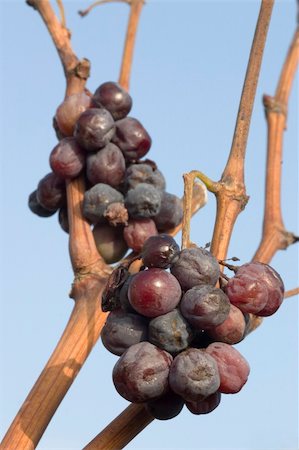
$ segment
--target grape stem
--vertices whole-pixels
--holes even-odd
[[[286,128],[288,100],[298,64],[299,58],[299,28],[296,29],[290,48],[283,67],[281,73],[274,97],[264,95],[263,99],[268,129],[267,158],[265,193],[265,201],[263,227],[262,238],[253,260],[263,262],[269,262],[275,254],[277,250],[285,249],[290,245],[298,241],[298,237],[286,230],[283,221],[281,207],[281,178],[283,143],[283,133]]]
[[[299,287],[292,289],[285,292],[284,297],[284,298],[288,298],[299,294]]]

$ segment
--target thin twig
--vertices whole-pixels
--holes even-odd
[[[245,208],[248,198],[246,194],[244,179],[244,165],[247,141],[253,106],[266,38],[272,11],[274,0],[262,0],[259,15],[251,49],[236,123],[230,155],[220,181],[221,187],[216,193],[217,207],[217,211],[215,224],[211,246],[212,253],[219,259],[225,260],[233,228],[236,220],[241,211]]]
[[[61,19],[61,23],[62,27],[66,28],[66,21],[64,7],[62,0],[57,0],[57,2],[60,14]]]
[[[292,84],[294,79],[299,59],[299,30],[297,29],[295,33],[287,56],[285,61],[274,97],[266,96],[263,98],[265,109],[268,129],[267,164],[266,175],[265,200],[263,230],[261,242],[253,258],[255,260],[266,262],[270,261],[278,249],[285,249],[290,245],[298,241],[298,239],[293,233],[286,231],[283,221],[281,207],[281,181],[283,142],[283,133],[286,128],[287,112],[288,101]]]
[[[285,292],[284,297],[285,298],[286,298],[292,297],[299,294],[299,287],[292,289]]]
[[[138,25],[143,5],[144,5],[144,0],[131,0],[130,16],[129,17],[124,47],[120,72],[119,79],[119,83],[124,89],[129,90],[129,85],[131,73],[132,64],[133,60],[134,49]]]
[[[78,13],[81,17],[85,17],[86,15],[90,13],[91,10],[97,6],[107,3],[118,2],[126,3],[130,5],[131,4],[131,0],[98,0],[90,5],[89,7],[84,10],[79,10]]]

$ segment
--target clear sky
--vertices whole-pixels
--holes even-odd
[[[1,122],[1,313],[0,424],[2,437],[53,350],[74,305],[67,296],[73,279],[68,253],[68,238],[58,225],[56,216],[46,219],[36,217],[28,209],[26,199],[49,169],[48,156],[57,141],[51,125],[56,106],[63,100],[65,83],[56,51],[39,16],[22,1],[1,1]],[[148,1],[142,13],[130,86],[134,103],[131,115],[139,119],[152,135],[153,145],[148,156],[155,161],[166,176],[168,191],[181,196],[183,190],[182,173],[194,169],[201,170],[213,179],[220,179],[230,146],[250,47],[259,7],[258,1]],[[286,299],[277,315],[266,319],[261,327],[236,347],[250,363],[251,373],[247,384],[239,394],[223,396],[221,405],[209,416],[195,416],[185,410],[175,419],[165,422],[155,421],[128,445],[127,449],[274,450],[298,450],[298,298]],[[266,127],[261,99],[263,93],[273,94],[284,58],[295,28],[296,1],[276,1],[270,27],[251,125],[246,162],[246,183],[250,201],[236,224],[229,251],[229,256],[237,256],[244,262],[250,260],[260,240],[264,194]],[[117,358],[107,352],[99,341],[95,347],[47,429],[38,447],[42,450],[80,449],[129,404],[114,391],[111,373]],[[73,46],[79,57],[87,57],[93,63],[88,87],[92,91],[104,81],[117,80],[128,13],[128,7],[120,3],[101,6],[83,20],[77,14],[77,10],[86,7],[90,2],[65,1],[67,23],[73,34]],[[288,230],[298,232],[298,77],[292,92],[285,138],[282,197],[284,222]],[[275,255],[271,265],[283,276],[287,290],[298,286],[298,247],[294,246]],[[211,194],[208,204],[192,221],[192,240],[200,246],[211,240],[216,202]]]

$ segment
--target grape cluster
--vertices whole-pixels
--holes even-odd
[[[246,337],[248,313],[253,312],[262,316],[271,315],[277,310],[283,300],[284,286],[279,274],[270,265],[254,262],[240,266],[233,277],[221,288],[216,287],[221,274],[217,259],[206,249],[196,247],[180,250],[174,239],[166,234],[148,237],[142,248],[141,255],[143,265],[138,273],[120,277],[115,285],[111,284],[113,301],[108,318],[102,332],[102,342],[109,351],[120,357],[113,370],[113,382],[118,393],[130,402],[144,403],[149,412],[155,417],[162,420],[170,419],[179,414],[185,404],[192,414],[205,414],[211,412],[220,404],[221,394],[233,394],[239,392],[246,382],[250,371],[249,364],[234,346]]]
[[[166,191],[165,178],[154,162],[143,158],[149,151],[152,143],[151,137],[140,121],[128,115],[132,107],[132,97],[116,82],[105,82],[98,87],[93,95],[88,91],[68,96],[57,109],[54,121],[54,126],[59,142],[51,152],[49,160],[51,172],[41,179],[35,191],[30,194],[28,204],[32,212],[42,217],[48,217],[58,212],[59,223],[64,231],[69,232],[67,213],[65,182],[85,173],[87,187],[83,203],[83,215],[93,227],[93,232],[98,250],[107,263],[114,263],[124,256],[129,248],[139,253],[143,244],[148,237],[175,227],[181,222],[183,213],[181,200],[176,196]]]

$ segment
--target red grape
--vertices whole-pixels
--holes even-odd
[[[77,177],[85,166],[85,152],[81,148],[73,137],[68,137],[61,140],[55,147],[52,151],[50,155],[50,165],[54,173],[63,178],[73,178]]]
[[[192,413],[197,415],[202,414],[207,414],[213,411],[220,404],[221,398],[221,392],[217,391],[213,394],[212,394],[204,399],[199,401],[196,401],[186,402],[186,406],[189,410]]]
[[[224,322],[214,327],[212,327],[208,330],[208,334],[215,340],[219,342],[224,342],[231,345],[240,342],[244,337],[245,330],[246,324],[244,316],[242,312],[235,306],[231,304],[229,313],[228,317],[224,321]]]
[[[150,236],[157,235],[158,233],[156,226],[153,220],[149,218],[145,218],[143,219],[133,219],[129,220],[128,225],[124,229],[124,238],[126,241],[128,246],[136,252],[140,252],[144,243]]]

